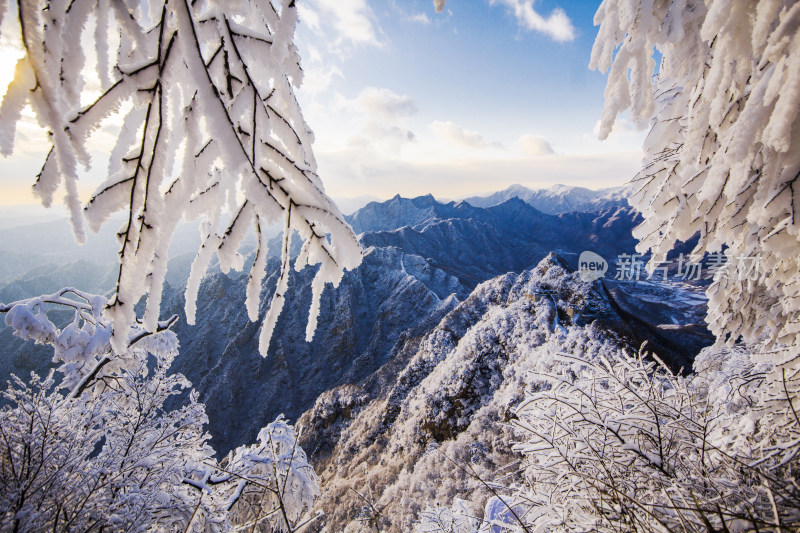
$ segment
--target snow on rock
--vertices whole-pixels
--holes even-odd
[[[513,409],[523,398],[531,370],[543,371],[555,362],[555,353],[566,352],[587,359],[606,357],[631,343],[626,334],[617,331],[623,322],[600,285],[583,282],[558,255],[550,254],[534,268],[518,274],[507,274],[480,284],[469,297],[441,319],[413,350],[400,351],[387,365],[397,377],[382,388],[374,386],[382,371],[357,386],[345,385],[322,395],[314,406],[297,423],[307,429],[300,443],[310,454],[323,486],[320,502],[327,515],[328,530],[356,531],[369,516],[369,508],[353,489],[371,493],[375,507],[385,507],[378,525],[393,531],[411,531],[425,501],[451,503],[456,496],[471,501],[484,501],[489,496],[478,482],[455,464],[468,464],[487,480],[493,478],[498,468],[512,461],[510,433],[502,428],[514,415]],[[471,509],[473,516],[481,516],[482,509]]]

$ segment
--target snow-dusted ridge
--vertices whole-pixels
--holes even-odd
[[[573,212],[584,212],[599,211],[612,207],[628,207],[627,197],[632,193],[630,186],[609,187],[595,190],[581,187],[558,184],[545,189],[532,189],[519,184],[514,184],[503,190],[488,195],[467,197],[463,200],[473,206],[478,207],[490,207],[514,197],[519,198],[540,211],[549,214],[559,214]]]
[[[525,390],[529,371],[547,369],[555,352],[568,352],[584,358],[597,358],[628,346],[634,352],[640,341],[631,325],[618,314],[603,284],[582,282],[558,255],[550,254],[534,268],[518,274],[506,274],[480,284],[469,297],[444,316],[419,342],[409,342],[381,369],[358,384],[344,385],[323,393],[298,422],[305,430],[302,442],[322,479],[321,504],[327,515],[327,531],[357,531],[365,503],[350,488],[370,490],[378,507],[386,506],[381,518],[389,531],[409,531],[425,501],[447,502],[481,493],[481,485],[458,468],[450,459],[471,465],[488,480],[502,467],[516,459],[511,453],[511,433],[502,429]],[[694,308],[676,313],[669,321],[694,321]],[[638,288],[627,287],[633,294]]]

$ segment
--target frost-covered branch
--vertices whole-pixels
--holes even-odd
[[[110,342],[114,334],[114,327],[104,314],[109,300],[102,296],[91,294],[72,288],[66,288],[51,294],[0,305],[0,313],[6,313],[5,322],[22,340],[31,340],[38,344],[48,344],[54,347],[53,361],[60,365],[56,368],[64,375],[61,385],[70,389],[73,397],[79,396],[91,385],[99,382],[102,375],[119,374],[122,370],[135,371],[146,362],[148,354],[152,354],[160,364],[168,366],[177,353],[178,345],[177,338],[169,328],[178,320],[176,315],[167,320],[157,322],[154,331],[147,331],[138,321],[118,337],[126,339],[125,351],[115,353]],[[62,328],[57,327],[47,315],[47,310],[70,310],[73,314],[73,320]]]
[[[314,502],[320,492],[318,479],[304,452],[297,444],[298,434],[283,418],[280,417],[259,431],[258,444],[240,447],[232,451],[217,469],[219,473],[209,476],[210,483],[225,483],[222,489],[227,501],[226,505],[234,522],[253,527],[267,525],[274,531],[296,532],[302,529],[319,518],[320,514],[311,514]]]
[[[324,191],[311,148],[314,136],[304,121],[293,92],[303,79],[293,38],[297,17],[294,1],[271,2],[251,0],[192,2],[181,0],[153,0],[148,2],[122,1],[98,4],[69,2],[19,3],[17,9],[19,34],[25,52],[0,108],[0,149],[5,155],[13,151],[15,127],[23,107],[29,102],[42,126],[49,130],[52,147],[33,188],[44,204],[49,206],[58,187],[63,184],[76,238],[85,239],[84,217],[95,232],[116,210],[128,213],[119,233],[119,270],[114,297],[108,302],[107,315],[115,325],[111,341],[116,352],[125,351],[127,339],[121,336],[137,319],[134,307],[145,294],[148,298],[142,324],[147,331],[156,331],[170,243],[180,219],[205,219],[201,225],[202,243],[192,267],[186,295],[187,319],[194,323],[198,288],[215,253],[223,271],[244,268],[240,245],[252,227],[258,236],[248,287],[247,307],[250,318],[258,321],[260,288],[266,266],[266,227],[282,219],[286,236],[296,231],[305,244],[294,268],[318,264],[307,338],[313,337],[321,293],[326,283],[338,284],[345,270],[358,266],[362,255],[354,234]],[[108,178],[82,207],[77,191],[78,163],[89,165],[88,139],[93,132],[110,121],[123,122],[109,161]],[[284,246],[280,282],[262,328],[260,351],[265,355],[288,286],[289,250]],[[101,90],[90,92],[85,81],[94,68]],[[85,62],[93,54],[98,58],[95,64]]]
[[[662,0],[650,1],[604,0],[594,19],[599,28],[589,67],[609,73],[600,135],[606,137],[619,113],[627,110],[638,125],[652,127],[644,144],[645,163],[633,182],[639,187],[629,201],[643,213],[644,221],[635,231],[640,252],[652,251],[654,259],[669,251],[677,240],[685,241],[700,233],[695,254],[724,250],[730,270],[709,287],[708,323],[717,337],[732,344],[739,339],[785,349],[771,352],[776,361],[789,364],[800,345],[800,187],[800,5],[795,0],[773,0],[757,2],[730,2],[723,0]],[[663,55],[656,76],[653,48]],[[794,374],[798,368],[797,359],[787,370]],[[742,267],[749,260],[754,268]]]
[[[167,373],[177,350],[177,340],[169,328],[177,318],[158,323],[156,332],[150,333],[136,325],[127,332],[128,348],[122,354],[111,351],[111,324],[103,318],[107,299],[73,289],[65,289],[53,294],[0,306],[8,324],[19,337],[54,346],[58,367],[43,381],[32,373],[30,385],[15,377],[3,395],[6,401],[0,412],[0,529],[21,531],[114,529],[125,530],[148,529],[194,531],[224,531],[248,521],[247,528],[269,524],[280,530],[298,531],[320,517],[309,513],[319,490],[317,477],[298,444],[295,430],[281,418],[260,431],[260,445],[238,447],[221,466],[216,460],[203,425],[207,424],[206,410],[184,375]],[[46,306],[74,311],[74,321],[61,330],[48,318]],[[170,409],[164,406],[168,400],[179,405]],[[55,371],[63,373],[60,382],[54,377]]]
[[[167,375],[165,367],[160,364],[147,379],[140,373],[126,372],[118,376],[115,387],[76,398],[65,396],[55,390],[52,375],[42,382],[35,375],[28,386],[17,378],[3,394],[8,403],[0,410],[2,421],[0,433],[0,529],[12,531],[84,531],[107,528],[126,530],[161,527],[172,530],[193,516],[196,531],[219,531],[226,521],[218,501],[208,496],[199,506],[195,493],[181,487],[180,480],[214,453],[206,443],[209,437],[202,429],[207,420],[203,406],[197,402],[196,393],[192,393],[184,406],[170,411],[162,410],[164,400],[183,391],[189,383],[180,375]],[[202,521],[193,515],[202,510]]]

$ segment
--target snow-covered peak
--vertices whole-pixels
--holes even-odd
[[[519,184],[514,184],[505,189],[489,195],[466,198],[465,201],[476,207],[489,207],[498,204],[515,197],[519,198],[540,211],[549,214],[558,214],[570,212],[596,212],[614,205],[627,206],[626,200],[630,193],[627,187],[614,187],[595,190],[581,187],[558,184],[546,189],[531,189]]]
[[[346,218],[356,232],[361,233],[365,231],[385,231],[407,226],[414,226],[437,216],[436,207],[440,205],[431,194],[414,198],[403,198],[399,194],[384,202],[371,202]]]

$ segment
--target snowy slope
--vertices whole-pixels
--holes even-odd
[[[641,332],[620,316],[602,284],[581,282],[560,257],[549,255],[533,269],[517,274],[503,275],[481,284],[466,300],[448,314],[418,343],[406,345],[383,369],[358,384],[339,387],[322,394],[313,407],[299,419],[305,430],[302,445],[310,454],[323,485],[322,506],[328,517],[326,531],[360,531],[368,514],[361,496],[370,492],[377,508],[385,506],[379,527],[398,532],[411,531],[414,518],[426,501],[450,502],[455,495],[475,501],[470,495],[482,487],[451,460],[470,465],[486,479],[494,479],[498,469],[511,461],[509,435],[501,426],[511,415],[511,408],[521,399],[528,373],[534,369],[545,370],[553,353],[563,351],[589,358],[626,346],[638,348]],[[685,323],[696,319],[695,307],[677,308],[668,304],[661,306],[665,321]],[[630,295],[653,297],[647,287],[628,287]],[[388,381],[386,374],[397,377]]]

